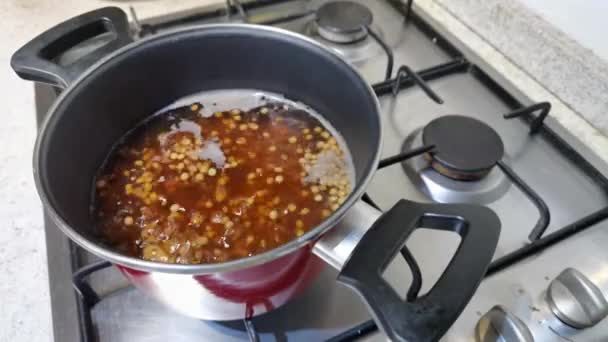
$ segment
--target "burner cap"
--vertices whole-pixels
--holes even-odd
[[[424,127],[422,137],[424,145],[435,145],[436,149],[428,156],[431,161],[431,166],[440,173],[448,177],[461,180],[476,180],[484,177],[503,156],[504,148],[501,138],[490,126],[478,120],[469,117],[456,115],[450,115],[437,118]]]
[[[367,26],[370,25],[373,19],[372,12],[364,5],[351,1],[337,1],[324,4],[317,10],[316,19],[318,33],[324,38],[330,41],[340,43],[351,43],[363,39],[367,34]]]

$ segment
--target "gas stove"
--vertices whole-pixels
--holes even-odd
[[[383,159],[363,200],[385,210],[402,198],[421,202],[478,203],[492,208],[500,217],[503,229],[494,259],[477,293],[441,341],[608,341],[608,249],[608,178],[608,166],[602,163],[574,137],[555,123],[550,114],[550,102],[534,103],[500,77],[458,41],[440,27],[432,27],[424,14],[412,9],[412,1],[234,1],[142,21],[137,19],[136,11],[131,12],[133,36],[139,38],[183,26],[223,22],[243,22],[276,26],[306,35],[333,49],[355,66],[374,89],[381,103],[384,134]],[[296,300],[276,310],[247,321],[227,322],[199,321],[171,312],[128,285],[118,272],[70,242],[49,219],[45,219],[54,332],[55,341],[241,341],[348,341],[352,340],[379,341],[387,339],[377,329],[364,305],[354,294],[336,283],[336,271],[327,267],[314,286]],[[394,259],[382,275],[401,293],[422,296],[432,287],[458,246],[459,236],[418,228],[406,244],[414,260]],[[51,87],[36,85],[37,114],[40,121],[57,95]]]

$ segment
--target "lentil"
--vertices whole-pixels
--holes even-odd
[[[133,131],[113,153],[94,184],[95,197],[94,216],[107,239],[123,252],[152,261],[189,264],[222,262],[264,252],[303,235],[337,210],[352,190],[345,163],[337,163],[331,156],[345,161],[347,156],[333,136],[313,117],[290,116],[292,108],[278,104],[247,110],[233,109],[226,111],[218,111],[207,117],[202,115],[204,106],[198,102],[157,116],[150,122]],[[174,122],[184,123],[190,128],[181,130]],[[207,152],[220,149],[221,157]]]

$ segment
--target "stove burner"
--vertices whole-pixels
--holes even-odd
[[[403,169],[408,178],[416,185],[421,192],[434,201],[442,203],[461,203],[484,204],[491,203],[501,198],[510,188],[511,183],[499,167],[492,168],[484,177],[476,181],[469,180],[465,181],[449,178],[439,173],[430,165],[433,163],[423,156],[419,156],[410,159],[402,164]],[[402,151],[408,151],[425,146],[422,142],[422,127],[407,137],[402,146]]]
[[[468,117],[456,115],[450,115],[437,118],[423,128],[422,139],[424,146],[435,145],[435,150],[426,155],[432,167],[439,173],[449,178],[467,181],[478,180],[486,176],[503,156],[504,148],[501,138],[490,126],[478,120]]]
[[[317,31],[321,37],[332,42],[345,44],[355,42],[361,40],[367,36],[367,28],[371,23],[373,19],[372,12],[364,5],[351,1],[337,1],[324,4],[317,10],[316,17]]]

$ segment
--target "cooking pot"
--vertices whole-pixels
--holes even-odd
[[[372,89],[351,66],[330,50],[303,36],[271,27],[229,24],[190,27],[134,41],[129,37],[127,17],[119,8],[107,7],[78,16],[48,30],[25,45],[12,56],[11,65],[21,78],[52,84],[63,91],[52,107],[40,129],[34,152],[34,175],[40,197],[51,217],[66,235],[86,250],[113,263],[137,287],[183,314],[207,320],[234,320],[261,314],[285,303],[308,287],[324,266],[322,260],[340,271],[337,281],[345,284],[361,295],[379,326],[391,340],[434,341],[441,337],[460,314],[478,286],[492,258],[499,237],[500,221],[490,209],[480,206],[460,204],[425,204],[402,200],[384,214],[359,200],[378,165],[382,140],[379,103]],[[95,175],[116,142],[140,121],[180,97],[205,90],[230,88],[255,89],[284,94],[287,98],[305,103],[323,115],[343,137],[352,155],[356,180],[351,194],[342,206],[323,222],[299,238],[265,253],[224,263],[192,265],[170,264],[148,261],[122,254],[103,242],[90,214],[91,195]],[[418,227],[457,232],[462,239],[449,265],[428,293],[410,302],[405,302],[381,275],[385,267],[401,249],[410,234]],[[84,43],[103,37],[111,40],[83,56],[75,53]]]

